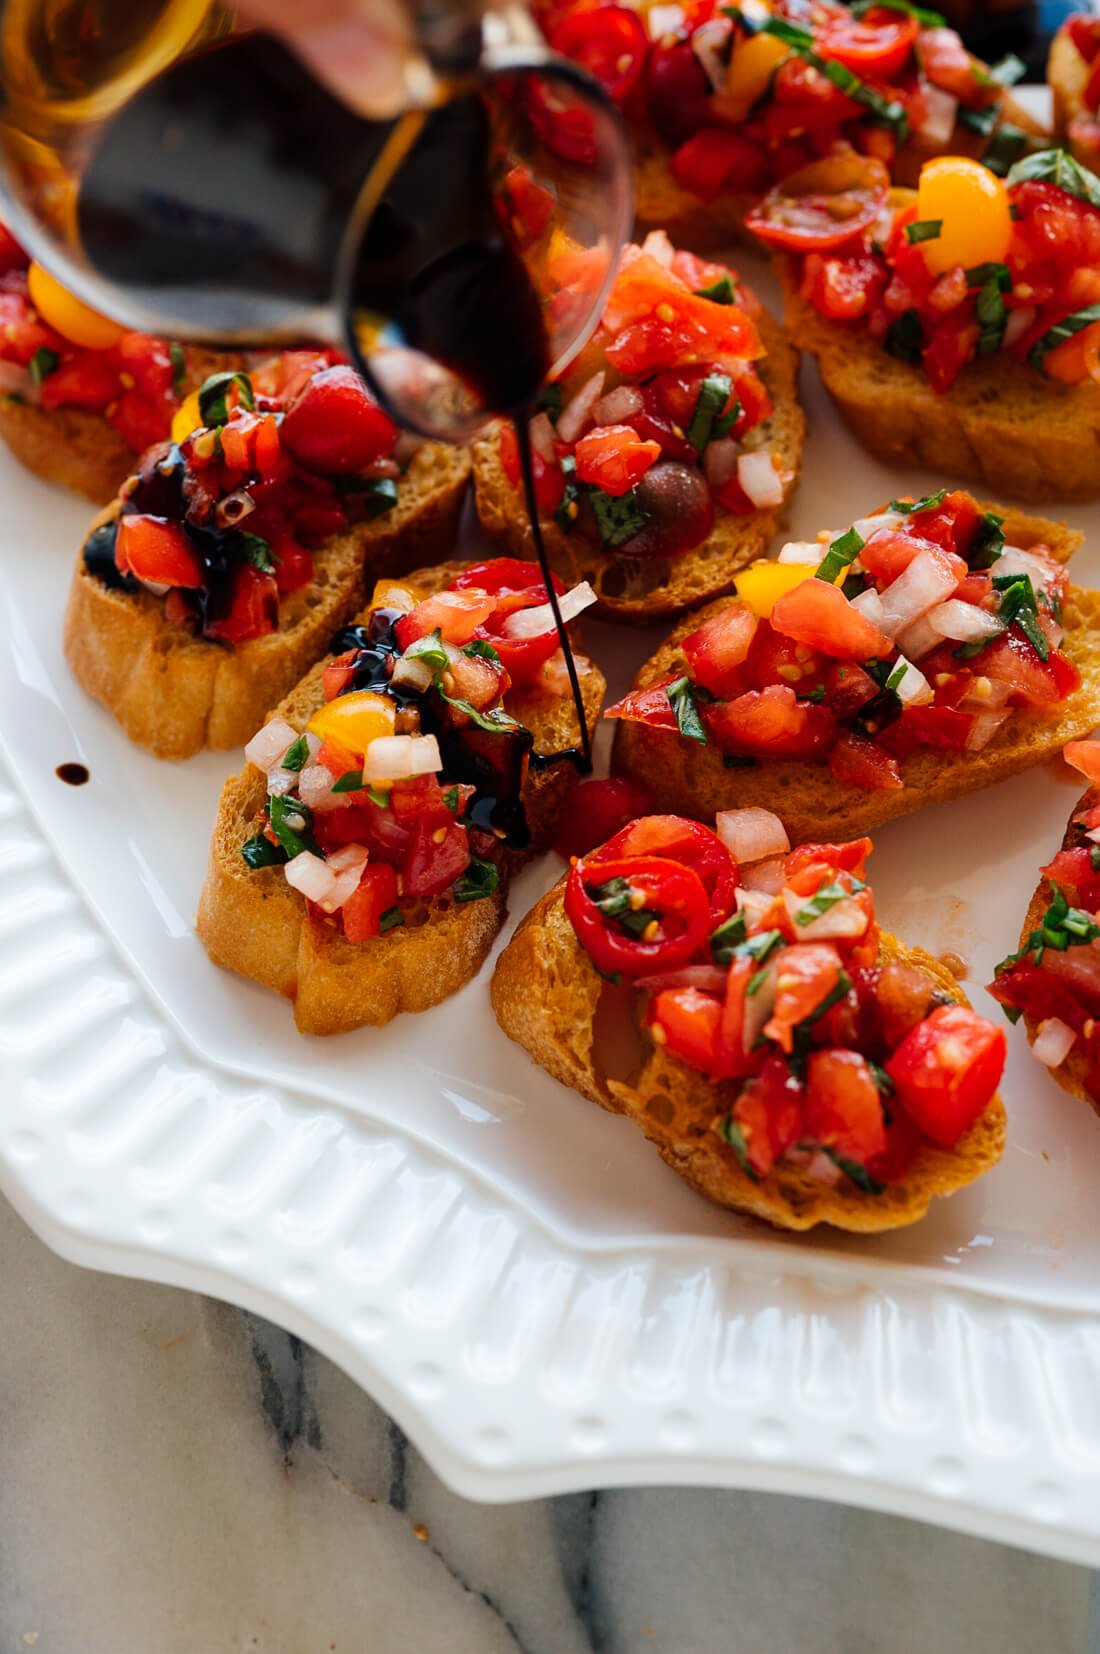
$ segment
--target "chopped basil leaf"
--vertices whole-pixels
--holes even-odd
[[[703,297],[723,305],[732,305],[735,301],[735,291],[730,275],[723,275],[707,287],[695,291],[695,296]]]
[[[1045,357],[1049,352],[1094,322],[1100,321],[1100,303],[1095,303],[1063,318],[1051,328],[1032,346],[1027,359],[1032,367],[1042,370]]]
[[[441,691],[442,698],[452,707],[470,717],[475,726],[492,733],[504,733],[522,729],[522,726],[501,707],[493,708],[486,712],[476,709],[466,700],[448,696]]]
[[[256,405],[251,380],[246,373],[239,371],[225,371],[211,375],[205,380],[198,393],[200,415],[203,425],[209,428],[225,424],[229,418],[228,395],[232,386],[236,385],[239,391],[241,405],[250,410]]]
[[[823,685],[818,685],[807,692],[798,692],[795,697],[800,701],[804,701],[816,704],[823,702],[825,695],[825,689]]]
[[[242,845],[240,853],[250,868],[256,869],[269,866],[285,864],[288,858],[285,850],[279,845],[274,844],[261,832],[256,834]]]
[[[867,589],[869,578],[864,572],[847,575],[840,588],[844,596],[850,600],[857,596],[861,595],[863,591]]]
[[[989,143],[982,157],[983,164],[997,176],[1005,177],[1028,144],[1028,133],[1011,123],[1002,121],[997,130],[991,135]]]
[[[1049,642],[1038,621],[1038,607],[1037,600],[1029,575],[1019,575],[994,577],[994,587],[1000,591],[1000,603],[997,616],[1007,625],[1016,622],[1043,662],[1049,659]]]
[[[899,359],[914,363],[920,360],[924,344],[924,333],[919,313],[914,308],[904,312],[891,323],[885,335],[884,346],[888,353]]]
[[[892,1096],[895,1090],[894,1082],[886,1069],[874,1061],[868,1060],[868,1066],[880,1094],[886,1097]]]
[[[871,9],[878,9],[882,7],[915,17],[922,27],[928,29],[945,27],[945,17],[937,12],[911,3],[911,0],[855,0],[850,9],[853,16],[860,20]]]
[[[460,799],[459,788],[457,784],[449,787],[443,791],[443,801],[445,805],[451,813],[457,815],[459,806]]]
[[[1100,208],[1100,178],[1086,169],[1066,151],[1052,148],[1029,155],[1016,162],[1007,175],[1006,182],[1009,189],[1026,181],[1037,181],[1050,183],[1087,202],[1094,207]]]
[[[1012,1025],[1016,1025],[1019,1021],[1023,1013],[1021,1009],[1012,1006],[1002,1005],[1001,1009],[1006,1017]]]
[[[281,760],[280,767],[286,770],[294,772],[300,772],[308,760],[309,754],[309,746],[305,734],[298,736],[288,749]]]
[[[338,794],[362,790],[364,785],[361,769],[346,772],[334,781],[331,789],[333,793]]]
[[[708,739],[706,731],[699,714],[694,685],[688,677],[684,676],[667,686],[667,692],[681,735],[705,745]]]
[[[1071,947],[1090,942],[1100,937],[1100,927],[1087,911],[1070,907],[1062,889],[1051,882],[1051,900],[1039,928],[1033,930],[1020,950],[999,962],[995,968],[996,976],[1008,970],[1029,954],[1036,967],[1040,964],[1046,948],[1061,952]]]
[[[743,912],[738,911],[725,920],[710,936],[710,947],[712,956],[716,965],[725,966],[730,964],[739,945],[745,941],[746,933],[746,923]]]
[[[972,109],[961,105],[957,112],[957,122],[982,136],[990,136],[997,124],[1000,107],[996,103],[981,109]]]
[[[992,637],[961,644],[952,651],[954,658],[966,661],[972,660],[986,648],[992,641]]]
[[[563,408],[563,395],[560,383],[554,382],[544,385],[537,400],[537,408],[547,413],[552,423],[556,425]]]
[[[370,800],[379,808],[387,808],[389,803],[389,796],[386,791],[373,784],[369,784],[365,789]]]
[[[363,478],[362,487],[362,504],[369,520],[385,514],[395,508],[398,502],[398,482],[392,477]]]
[[[749,959],[761,965],[765,964],[775,950],[784,944],[784,934],[776,928],[754,934],[736,946],[733,953],[736,957]],[[754,994],[762,984],[767,974],[766,970],[760,970],[750,979],[746,990],[749,995]]]
[[[614,549],[626,544],[645,528],[651,518],[639,502],[636,488],[616,497],[591,484],[586,490],[588,501],[591,506],[602,545],[606,548]]]
[[[640,939],[652,923],[657,922],[660,916],[644,907],[634,907],[634,891],[627,878],[617,877],[602,884],[590,888],[588,893],[594,904],[603,915],[634,939]]]
[[[865,541],[854,528],[850,528],[830,544],[827,554],[815,573],[815,577],[833,584],[838,575],[854,561],[865,545]]]
[[[442,642],[440,629],[436,628],[428,634],[423,635],[408,646],[404,653],[404,658],[423,661],[433,673],[441,672],[447,667],[449,658]]]
[[[864,82],[846,65],[835,60],[822,57],[813,47],[813,36],[809,30],[778,17],[770,16],[760,23],[759,31],[773,35],[789,46],[843,92],[868,110],[875,121],[889,126],[895,130],[899,142],[903,142],[908,134],[908,118],[903,104],[896,100],[888,100]]]
[[[889,505],[888,510],[910,515],[915,515],[939,507],[946,497],[947,489],[943,488],[934,494],[923,497],[914,502],[899,500],[892,500]]]
[[[874,1195],[882,1194],[888,1186],[885,1182],[874,1178],[863,1165],[842,1154],[830,1145],[822,1145],[824,1152],[838,1167],[862,1192]]]
[[[715,1121],[714,1128],[723,1141],[732,1149],[744,1173],[754,1182],[759,1181],[758,1175],[752,1167],[749,1160],[747,1143],[741,1126],[736,1122],[731,1114],[727,1113]]]
[[[291,859],[305,852],[310,852],[320,857],[322,853],[312,834],[312,811],[298,799],[285,795],[272,795],[268,801],[268,809],[271,826],[284,850]]]
[[[490,897],[497,891],[499,884],[499,871],[494,863],[472,856],[469,865],[452,888],[452,893],[456,902],[465,903]]]
[[[905,228],[906,239],[910,245],[914,245],[939,238],[942,232],[943,220],[919,220],[908,224]]]
[[[33,355],[28,365],[29,372],[33,382],[38,386],[58,368],[60,362],[60,357],[58,353],[46,347],[40,347]]]
[[[486,640],[480,639],[475,639],[461,649],[462,654],[472,657],[484,659],[498,665],[500,664],[500,657],[493,645]]]
[[[851,881],[852,889],[848,890],[836,879],[822,885],[810,900],[797,910],[794,921],[801,927],[805,927],[853,894],[865,888],[865,882],[853,877]]]
[[[904,680],[908,670],[908,662],[903,659],[893,669],[888,677],[884,686],[886,690],[896,691]]]
[[[405,924],[405,917],[400,907],[395,905],[381,915],[379,921],[379,933],[385,933],[392,929]]]
[[[965,274],[968,288],[981,288],[994,281],[999,291],[1003,293],[1010,292],[1012,287],[1012,277],[1008,266],[1002,262],[988,261],[966,269]]]
[[[269,544],[265,539],[257,535],[241,531],[241,546],[245,560],[261,571],[267,573],[274,572],[275,566]]]
[[[997,283],[992,281],[981,287],[978,296],[976,310],[980,328],[976,349],[978,355],[993,354],[1000,350],[1004,340],[1007,318],[1007,313],[1003,296]]]
[[[570,532],[575,526],[579,516],[580,490],[575,477],[575,459],[573,455],[564,455],[561,461],[561,467],[565,480],[563,496],[555,510],[555,521],[564,534]]]
[[[1093,845],[1090,849],[1089,856],[1091,869],[1095,872],[1100,871],[1100,845]]]
[[[687,439],[698,452],[702,452],[714,433],[715,422],[719,419],[732,391],[732,382],[729,376],[721,374],[707,375],[700,386],[694,410],[686,431]]]
[[[990,568],[1000,558],[1005,541],[1003,529],[1004,518],[994,511],[986,511],[979,518],[977,532],[968,556],[968,566],[973,570],[984,570]]]
[[[171,341],[169,345],[169,354],[173,372],[173,392],[178,396],[182,395],[186,365],[186,359],[184,350],[178,341]]]

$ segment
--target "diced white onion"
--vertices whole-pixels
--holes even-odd
[[[735,900],[738,912],[744,913],[747,925],[754,925],[771,908],[774,898],[774,894],[740,885],[735,893]],[[750,874],[755,870],[749,869]]]
[[[790,849],[789,837],[779,817],[769,810],[759,807],[747,807],[738,809],[721,811],[716,815],[715,828],[718,836],[739,866],[786,854]]]
[[[901,513],[886,511],[872,516],[857,520],[852,525],[852,529],[866,542],[873,534],[882,529],[895,529],[906,520]]]
[[[709,441],[703,452],[703,471],[709,486],[715,490],[720,489],[737,473],[740,450],[738,442],[730,436]]]
[[[336,876],[330,869],[325,860],[305,850],[285,864],[285,877],[291,886],[309,899],[321,905],[330,898],[336,884]]]
[[[976,642],[994,636],[1005,629],[1003,624],[995,615],[975,604],[956,599],[950,599],[928,611],[927,618],[928,624],[942,637],[962,642]]]
[[[903,656],[899,656],[892,666],[890,676],[894,690],[904,705],[925,704],[934,700],[934,693],[928,681],[920,670]],[[901,676],[894,681],[898,668],[903,668]]]
[[[957,120],[958,100],[950,94],[938,87],[926,83],[920,87],[925,109],[922,118],[916,129],[920,134],[925,146],[939,150],[946,148],[952,138]]]
[[[930,621],[930,615],[924,615],[915,620],[898,635],[895,641],[900,651],[910,660],[918,661],[943,644],[943,635],[935,630]]]
[[[346,793],[337,794],[332,791],[334,777],[324,764],[310,764],[303,769],[299,777],[299,795],[303,803],[314,813],[322,812],[342,807],[350,802],[350,795]]]
[[[872,586],[857,595],[850,600],[853,607],[867,620],[882,631],[883,627],[884,611],[882,602],[876,589]]]
[[[532,686],[551,696],[564,697],[570,693],[571,685],[564,652],[560,647],[542,664]],[[578,678],[582,679],[593,671],[591,659],[575,651],[573,652],[574,663]]]
[[[777,560],[780,564],[818,566],[823,559],[824,551],[822,544],[815,542],[789,542],[783,546],[778,555]]]
[[[580,435],[596,402],[600,399],[605,379],[605,372],[601,370],[591,376],[564,407],[557,424],[557,435],[564,443],[574,443]]]
[[[1031,1051],[1039,1062],[1052,1069],[1059,1067],[1068,1055],[1077,1038],[1075,1031],[1059,1019],[1052,1017],[1041,1021]]]
[[[686,16],[683,7],[677,4],[658,4],[650,7],[645,20],[651,40],[659,40],[668,35],[678,34],[685,24]]]
[[[728,974],[726,968],[715,965],[688,965],[687,966],[637,979],[634,985],[648,991],[658,991],[663,988],[680,987],[691,987],[703,992],[725,994]]]
[[[745,994],[742,1030],[742,1043],[744,1052],[749,1053],[773,1011],[777,996],[777,985],[778,971],[777,960],[773,957],[765,968],[767,973],[754,994]]]
[[[641,411],[644,405],[644,401],[640,391],[634,385],[621,385],[611,390],[597,402],[593,410],[594,417],[599,425],[613,425],[622,423]]]
[[[665,268],[671,267],[675,254],[675,249],[665,229],[656,229],[649,232],[642,244],[642,251]]]
[[[966,693],[958,704],[960,710],[968,712],[987,713],[1000,710],[1014,692],[1013,685],[1006,681],[979,677],[973,680]]]
[[[1100,843],[1100,826],[1087,831],[1085,835],[1089,840],[1095,843]]]
[[[162,597],[172,588],[167,584],[145,579],[138,577],[140,585],[153,596],[158,597]]]
[[[531,608],[516,611],[505,619],[502,626],[502,634],[508,638],[530,638],[539,636],[554,629],[554,618],[551,606],[548,602]],[[597,600],[596,593],[587,581],[577,584],[557,600],[563,621],[570,622]]]
[[[1060,570],[1056,562],[1044,554],[1039,554],[1011,545],[1006,545],[996,563],[994,572],[999,575],[1024,574],[1028,576],[1036,593],[1048,589],[1059,576]]]
[[[285,719],[277,718],[271,720],[251,738],[244,749],[245,758],[266,773],[276,767],[290,746],[297,738],[297,733]]]
[[[784,859],[781,855],[772,858],[764,859],[749,865],[742,874],[742,887],[754,893],[762,893],[770,898],[779,893],[783,886],[785,876]]]
[[[555,438],[554,428],[546,412],[542,411],[531,420],[529,429],[532,449],[546,462],[552,464],[555,458],[554,442]]]
[[[267,781],[267,789],[270,796],[284,796],[294,789],[299,779],[298,773],[281,767],[277,766],[268,772]]]
[[[399,780],[422,774],[435,774],[441,767],[441,759],[436,736],[397,735],[378,737],[370,742],[364,757],[362,772],[365,783],[386,780]]]
[[[943,559],[930,551],[922,551],[915,556],[904,571],[880,595],[883,607],[882,631],[893,638],[908,625],[935,605],[944,602],[957,588],[957,579]]]
[[[328,858],[327,866],[335,876],[335,883],[329,895],[321,904],[327,911],[334,911],[343,905],[357,889],[361,880],[363,870],[368,860],[368,852],[362,845],[351,844],[341,848]]]
[[[396,661],[390,680],[392,685],[407,687],[417,691],[427,690],[432,684],[434,677],[433,668],[421,657],[407,657],[403,656]]]
[[[783,483],[770,452],[766,450],[758,450],[752,453],[739,455],[737,466],[737,473],[740,486],[755,506],[762,509],[781,505],[784,497]]]
[[[783,889],[783,900],[789,916],[796,926],[796,934],[800,941],[814,941],[836,938],[858,937],[864,934],[868,925],[867,914],[852,896],[844,898],[804,925],[798,923],[797,916],[801,909],[813,901],[813,897],[802,896],[789,889]]]
[[[1033,306],[1020,306],[1009,311],[1003,338],[1003,348],[1007,350],[1012,348],[1034,324],[1038,310]]]
[[[986,746],[1010,715],[1007,710],[978,713],[966,741],[966,751],[980,751]]]
[[[725,83],[727,68],[726,50],[730,36],[730,25],[723,17],[710,19],[694,30],[691,36],[691,47],[713,90],[720,90]]]
[[[832,1158],[823,1151],[819,1150],[808,1159],[805,1170],[808,1177],[824,1185],[831,1186],[835,1185],[842,1175],[841,1169]]]

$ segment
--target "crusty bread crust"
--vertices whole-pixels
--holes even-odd
[[[112,498],[130,475],[137,456],[104,416],[74,406],[48,410],[8,394],[0,397],[0,436],[22,465],[47,482],[56,483],[88,497],[97,507]],[[201,385],[211,373],[240,367],[243,357],[187,346],[181,388],[184,396]]]
[[[1086,113],[1084,94],[1092,70],[1067,34],[1060,29],[1052,38],[1047,64],[1047,79],[1053,93],[1054,121],[1054,133],[1060,142],[1067,143],[1070,123],[1078,116]],[[1078,160],[1088,167],[1095,167],[1096,153],[1069,140],[1068,147]]]
[[[163,601],[146,592],[134,594],[111,589],[87,571],[79,554],[65,616],[63,649],[81,687],[107,707],[133,741],[163,758],[188,758],[205,746],[221,748],[243,745],[262,722],[265,714],[325,651],[333,634],[364,602],[367,581],[382,573],[405,573],[428,554],[452,547],[471,465],[467,451],[429,443],[416,452],[402,480],[397,504],[390,513],[332,537],[315,555],[313,582],[281,602],[279,631],[230,649],[166,622]],[[96,518],[93,528],[117,514],[117,502]]]
[[[744,191],[730,191],[707,203],[680,186],[672,175],[669,150],[653,132],[634,133],[636,221],[640,230],[665,229],[675,245],[701,252],[719,250],[738,238],[752,240],[743,223],[758,195]],[[958,123],[945,150],[922,142],[919,133],[912,136],[895,157],[892,170],[895,183],[915,187],[922,164],[934,154],[949,153],[980,159],[990,140]],[[1005,95],[1000,120],[1017,126],[1037,138],[1049,137],[1048,130],[1009,94]]]
[[[782,506],[758,511],[745,518],[719,509],[712,532],[703,544],[675,558],[626,559],[606,553],[579,533],[565,534],[553,519],[542,522],[545,545],[553,566],[569,581],[589,580],[598,595],[600,617],[639,625],[670,617],[732,589],[732,574],[763,553],[773,538],[787,505]],[[806,423],[797,398],[798,353],[772,319],[764,312],[754,317],[768,354],[756,365],[774,403],[774,412],[753,434],[755,445],[776,452],[784,469],[798,475]],[[498,427],[474,442],[474,473],[477,509],[485,533],[520,557],[532,557],[531,532],[520,491],[509,483],[501,463]]]
[[[958,797],[1006,779],[1057,753],[1066,741],[1087,735],[1100,721],[1100,593],[1071,586],[1065,607],[1066,636],[1062,647],[1081,673],[1082,683],[1052,718],[1018,710],[984,750],[973,754],[926,748],[900,760],[903,788],[867,790],[835,780],[824,765],[793,761],[761,762],[752,767],[725,768],[721,751],[642,724],[619,722],[611,760],[614,773],[631,776],[648,787],[660,808],[710,821],[718,810],[757,805],[780,815],[793,843],[811,840],[843,841],[870,832],[886,821],[930,804]],[[1008,542],[1026,548],[1042,541],[1060,561],[1067,561],[1082,537],[1061,525],[999,507]],[[680,647],[683,639],[725,605],[719,603],[684,620],[636,675],[637,689],[684,673],[687,663]]]
[[[776,261],[785,292],[785,322],[790,333],[815,358],[822,381],[849,428],[872,454],[886,465],[923,466],[941,474],[971,479],[1008,496],[1034,502],[1088,500],[1100,496],[1100,386],[1091,381],[1081,386],[1065,385],[1018,361],[997,354],[968,364],[947,394],[936,393],[920,365],[897,360],[858,325],[829,321],[799,295],[797,262],[784,256]],[[913,198],[910,192],[894,190],[890,200],[901,206]]]
[[[923,1216],[933,1198],[950,1194],[995,1165],[1003,1150],[1006,1125],[1004,1106],[998,1095],[952,1151],[925,1144],[903,1179],[879,1195],[864,1194],[844,1178],[831,1187],[809,1177],[803,1168],[780,1163],[766,1178],[754,1182],[712,1126],[732,1103],[735,1088],[710,1083],[643,1034],[644,1059],[626,1082],[611,1077],[601,1065],[596,1026],[601,997],[608,990],[576,938],[564,911],[564,878],[533,907],[498,960],[490,991],[500,1027],[553,1076],[608,1110],[627,1114],[654,1144],[668,1164],[709,1200],[789,1230],[806,1230],[820,1223],[855,1232],[871,1233],[906,1226]],[[904,961],[925,971],[939,989],[958,1003],[967,1003],[955,979],[936,958],[881,935],[879,959]]]
[[[491,897],[461,905],[446,897],[431,899],[408,913],[406,924],[363,944],[349,944],[337,922],[320,922],[309,915],[304,898],[287,883],[282,867],[250,870],[239,854],[266,799],[265,776],[252,764],[225,782],[195,927],[212,960],[293,999],[296,1025],[302,1033],[325,1035],[388,1022],[401,1011],[419,1012],[446,999],[474,976],[487,956],[505,917],[508,879],[518,866],[548,846],[567,795],[578,779],[574,765],[565,762],[529,775],[524,798],[533,840],[529,850],[504,858],[498,891]],[[571,701],[527,692],[508,696],[507,708],[534,733],[537,751],[554,752],[575,745],[579,736]],[[300,732],[323,701],[323,661],[317,663],[275,711]],[[605,687],[602,675],[590,664],[581,679],[589,730],[597,723]],[[425,594],[443,588],[464,565],[453,563],[415,572],[410,578]]]
[[[1069,1093],[1087,1102],[1096,1113],[1100,1116],[1100,1099],[1091,1095],[1087,1087],[1088,1062],[1076,1043],[1062,1064],[1049,1071],[1056,1082]],[[1050,900],[1049,880],[1042,877],[1033,895],[1025,916],[1018,947],[1021,951],[1032,932],[1040,927]],[[1060,849],[1072,849],[1082,844],[1092,847],[1083,830],[1075,825],[1074,817],[1100,803],[1100,789],[1092,788],[1073,807]],[[1025,1013],[1023,1021],[1029,1043],[1033,1044],[1039,1032],[1040,1020]]]

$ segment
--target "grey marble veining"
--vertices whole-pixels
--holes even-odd
[[[310,1654],[819,1654],[1079,1654],[1084,1647],[1089,1576],[1074,1567],[896,1519],[771,1496],[674,1489],[598,1492],[497,1507],[475,1506],[446,1490],[398,1427],[335,1367],[291,1335],[253,1317],[190,1294],[83,1272],[53,1257],[0,1199],[0,1654]]]

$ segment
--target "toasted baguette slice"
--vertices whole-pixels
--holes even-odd
[[[933,1197],[952,1193],[992,1167],[1003,1153],[1006,1114],[999,1096],[950,1152],[926,1143],[903,1180],[874,1196],[843,1182],[828,1187],[795,1165],[779,1164],[766,1178],[756,1182],[743,1171],[735,1155],[712,1128],[714,1120],[728,1108],[729,1088],[714,1085],[642,1034],[646,1051],[640,1067],[625,1083],[607,1074],[597,1049],[597,1017],[605,985],[575,936],[564,909],[564,878],[528,914],[498,961],[490,989],[500,1027],[554,1077],[606,1109],[628,1115],[655,1145],[667,1163],[698,1191],[719,1204],[790,1230],[806,1230],[821,1222],[855,1232],[875,1232],[905,1226],[923,1217]],[[937,960],[884,934],[880,940],[880,960],[899,960],[923,969],[950,1001],[967,1003],[954,978]]]
[[[549,846],[562,806],[577,777],[573,765],[566,762],[529,775],[524,799],[533,842],[527,851],[506,855],[495,895],[460,905],[444,895],[406,910],[406,924],[365,943],[349,944],[338,924],[319,922],[309,915],[304,898],[287,883],[282,867],[250,869],[240,855],[241,846],[255,832],[255,819],[266,798],[266,777],[252,764],[224,784],[196,924],[197,932],[213,960],[292,999],[299,1032],[320,1035],[385,1024],[401,1011],[423,1011],[447,998],[473,977],[486,958],[505,917],[508,878],[521,863]],[[533,732],[537,751],[557,752],[575,745],[579,737],[572,701],[528,692],[508,696],[508,710]],[[301,733],[323,701],[323,661],[318,662],[275,711]],[[606,684],[592,665],[581,678],[589,731],[597,722]],[[446,586],[463,565],[454,563],[416,572],[411,578],[426,594]]]
[[[723,248],[738,238],[752,240],[744,228],[744,220],[758,196],[750,192],[731,190],[708,202],[678,184],[670,167],[670,151],[652,131],[635,136],[635,210],[639,230],[665,229],[675,245],[702,252]],[[948,144],[942,148],[922,142],[919,134],[912,136],[896,155],[891,169],[895,182],[903,186],[916,186],[922,164],[937,153],[949,153],[981,159],[990,140],[958,123]],[[1012,124],[1039,140],[1049,137],[1048,129],[1010,96],[1005,94],[999,124]]]
[[[47,482],[54,482],[88,497],[97,507],[112,499],[132,471],[138,456],[103,415],[75,407],[47,409],[8,394],[0,397],[0,436],[23,466]],[[239,368],[242,357],[187,346],[181,388],[183,396],[198,388],[211,373]]]
[[[1054,133],[1059,142],[1063,143],[1080,163],[1094,171],[1100,161],[1100,117],[1086,107],[1084,93],[1094,67],[1085,60],[1063,27],[1053,35],[1047,62],[1047,79],[1053,94],[1054,116]],[[1095,132],[1087,142],[1082,140],[1081,126],[1075,128],[1074,123],[1091,114]]]
[[[825,766],[802,761],[761,762],[752,767],[726,768],[720,750],[636,723],[620,722],[614,741],[612,768],[647,785],[662,809],[711,820],[719,809],[758,805],[780,815],[793,844],[813,839],[838,842],[859,836],[900,815],[989,786],[1037,764],[1100,723],[1100,593],[1070,586],[1064,613],[1066,632],[1063,648],[1081,673],[1082,683],[1052,718],[1018,710],[982,751],[973,754],[928,748],[899,760],[904,787],[869,791],[834,779]],[[1081,543],[1081,536],[1063,526],[999,506],[1008,543],[1025,548],[1041,542],[1061,561],[1066,561]],[[637,675],[635,689],[680,675],[687,669],[680,642],[723,606],[717,604],[683,621]]]
[[[279,631],[232,648],[207,640],[165,620],[163,601],[147,592],[133,594],[108,588],[86,569],[79,555],[63,624],[66,659],[83,688],[107,707],[133,741],[162,758],[186,758],[206,746],[220,748],[243,745],[262,722],[265,714],[326,650],[331,637],[364,602],[366,582],[381,573],[406,573],[434,551],[452,546],[471,467],[468,451],[430,443],[417,450],[402,480],[394,510],[333,537],[315,554],[313,582],[282,601]],[[117,502],[95,520],[92,529],[117,513]]]
[[[785,319],[789,333],[815,358],[822,382],[845,421],[862,444],[885,465],[923,466],[942,474],[975,480],[1000,493],[1028,501],[1083,501],[1100,496],[1100,386],[1093,382],[1077,386],[1063,384],[1014,359],[998,355],[970,362],[946,394],[935,392],[920,365],[897,360],[864,330],[827,319],[799,295],[797,262],[783,256],[776,261],[785,292]],[[912,191],[891,191],[891,204],[904,206],[913,199]]]
[[[774,537],[785,505],[741,517],[719,508],[712,533],[703,544],[674,558],[627,559],[606,553],[579,533],[566,534],[551,518],[541,522],[547,551],[553,566],[569,581],[589,580],[599,597],[598,614],[605,619],[640,624],[674,616],[731,589],[733,574],[762,553]],[[766,447],[776,454],[785,470],[798,474],[806,425],[797,397],[798,353],[766,312],[754,317],[767,353],[756,365],[775,405],[771,417],[756,428],[754,446]],[[474,474],[478,515],[488,536],[522,558],[533,556],[531,531],[521,494],[508,480],[501,465],[499,436],[493,428],[474,443]]]

